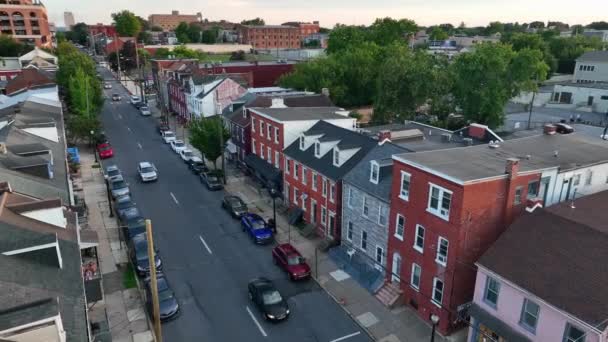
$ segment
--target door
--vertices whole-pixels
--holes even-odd
[[[592,96],[588,96],[587,106],[591,106],[593,105],[594,97]]]
[[[392,274],[391,278],[391,282],[398,283],[400,282],[400,278],[401,264],[402,262],[401,257],[399,253],[395,252],[393,256],[392,265],[392,271],[391,269]]]
[[[562,187],[560,193],[559,202],[565,201],[569,199],[570,186],[571,180],[569,179],[565,179],[564,181],[563,179]]]
[[[548,206],[547,200],[548,190],[550,182],[550,177],[545,177],[541,179],[538,195],[539,193],[539,197],[543,199],[543,206]]]
[[[317,204],[315,200],[311,200],[311,208],[310,217],[310,221],[312,224],[316,224],[316,223]]]
[[[334,238],[335,228],[334,230],[335,222],[335,214],[330,212],[329,217],[329,222],[327,228],[327,236],[333,238]]]

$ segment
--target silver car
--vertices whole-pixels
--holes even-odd
[[[150,111],[149,107],[145,106],[141,106],[143,107],[140,107],[140,112],[142,116],[149,116],[151,115],[151,111]]]
[[[137,169],[140,176],[141,181],[143,182],[147,182],[156,181],[158,178],[157,170],[153,164],[149,162],[140,162]]]
[[[129,187],[127,183],[122,176],[118,176],[114,177],[110,182],[110,186],[112,197],[115,198],[120,197],[118,196],[130,195],[130,191]]]

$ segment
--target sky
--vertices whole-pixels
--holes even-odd
[[[562,21],[571,24],[587,24],[593,21],[606,20],[606,0],[582,0],[575,3],[565,0],[366,0],[228,0],[54,0],[43,0],[48,10],[50,19],[58,26],[63,26],[63,11],[73,11],[76,22],[97,23],[111,23],[111,13],[127,9],[146,19],[149,14],[169,14],[173,9],[185,14],[203,13],[203,17],[212,20],[224,19],[235,22],[255,17],[261,17],[269,24],[278,24],[288,21],[320,21],[321,26],[331,28],[337,23],[363,25],[369,25],[376,18],[385,17],[414,19],[419,25],[426,26],[443,23],[451,23],[456,26],[463,22],[468,26],[484,26],[491,21],[514,22],[549,21]]]

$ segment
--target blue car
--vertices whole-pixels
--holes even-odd
[[[256,214],[247,213],[242,216],[241,221],[242,230],[247,232],[254,242],[258,244],[266,244],[272,242],[273,238],[273,232],[271,228],[267,225],[263,218]]]

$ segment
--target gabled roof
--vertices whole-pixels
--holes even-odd
[[[280,122],[285,121],[294,121],[319,120],[350,119],[347,115],[336,114],[344,110],[337,107],[299,107],[277,108],[269,108],[249,107],[250,110],[260,115],[265,116]]]
[[[304,151],[300,150],[299,138],[297,139],[284,150],[284,154],[293,159],[333,180],[340,180],[354,167],[361,161],[378,142],[366,136],[321,120],[311,127],[307,132],[315,132],[315,134],[322,134],[324,138],[334,141],[339,141],[338,147],[347,146],[355,146],[360,149],[344,163],[339,167],[334,166],[333,161],[333,155],[330,151],[320,158],[315,157],[314,153],[314,149],[313,145]]]
[[[46,73],[42,71],[35,68],[29,68],[21,70],[23,71],[8,82],[5,88],[6,92],[6,95],[12,95],[29,89],[50,86],[55,86],[54,80]]]
[[[576,59],[577,62],[601,62],[608,63],[608,51],[602,51],[604,50],[600,51],[590,51],[585,53]]]
[[[608,211],[604,210],[608,199],[608,190],[576,200],[574,209],[570,207],[570,203],[558,205],[547,209],[538,209],[531,213],[527,213],[517,219],[484,255],[479,259],[478,264],[555,307],[574,316],[591,325],[603,330],[608,326],[608,292],[604,290],[608,281],[608,257],[608,229],[605,224],[608,220]]]
[[[32,60],[36,57],[40,57],[44,59],[52,59],[56,61],[57,61],[58,57],[45,51],[35,46],[34,50],[31,51],[19,57],[19,60],[23,62]]]

